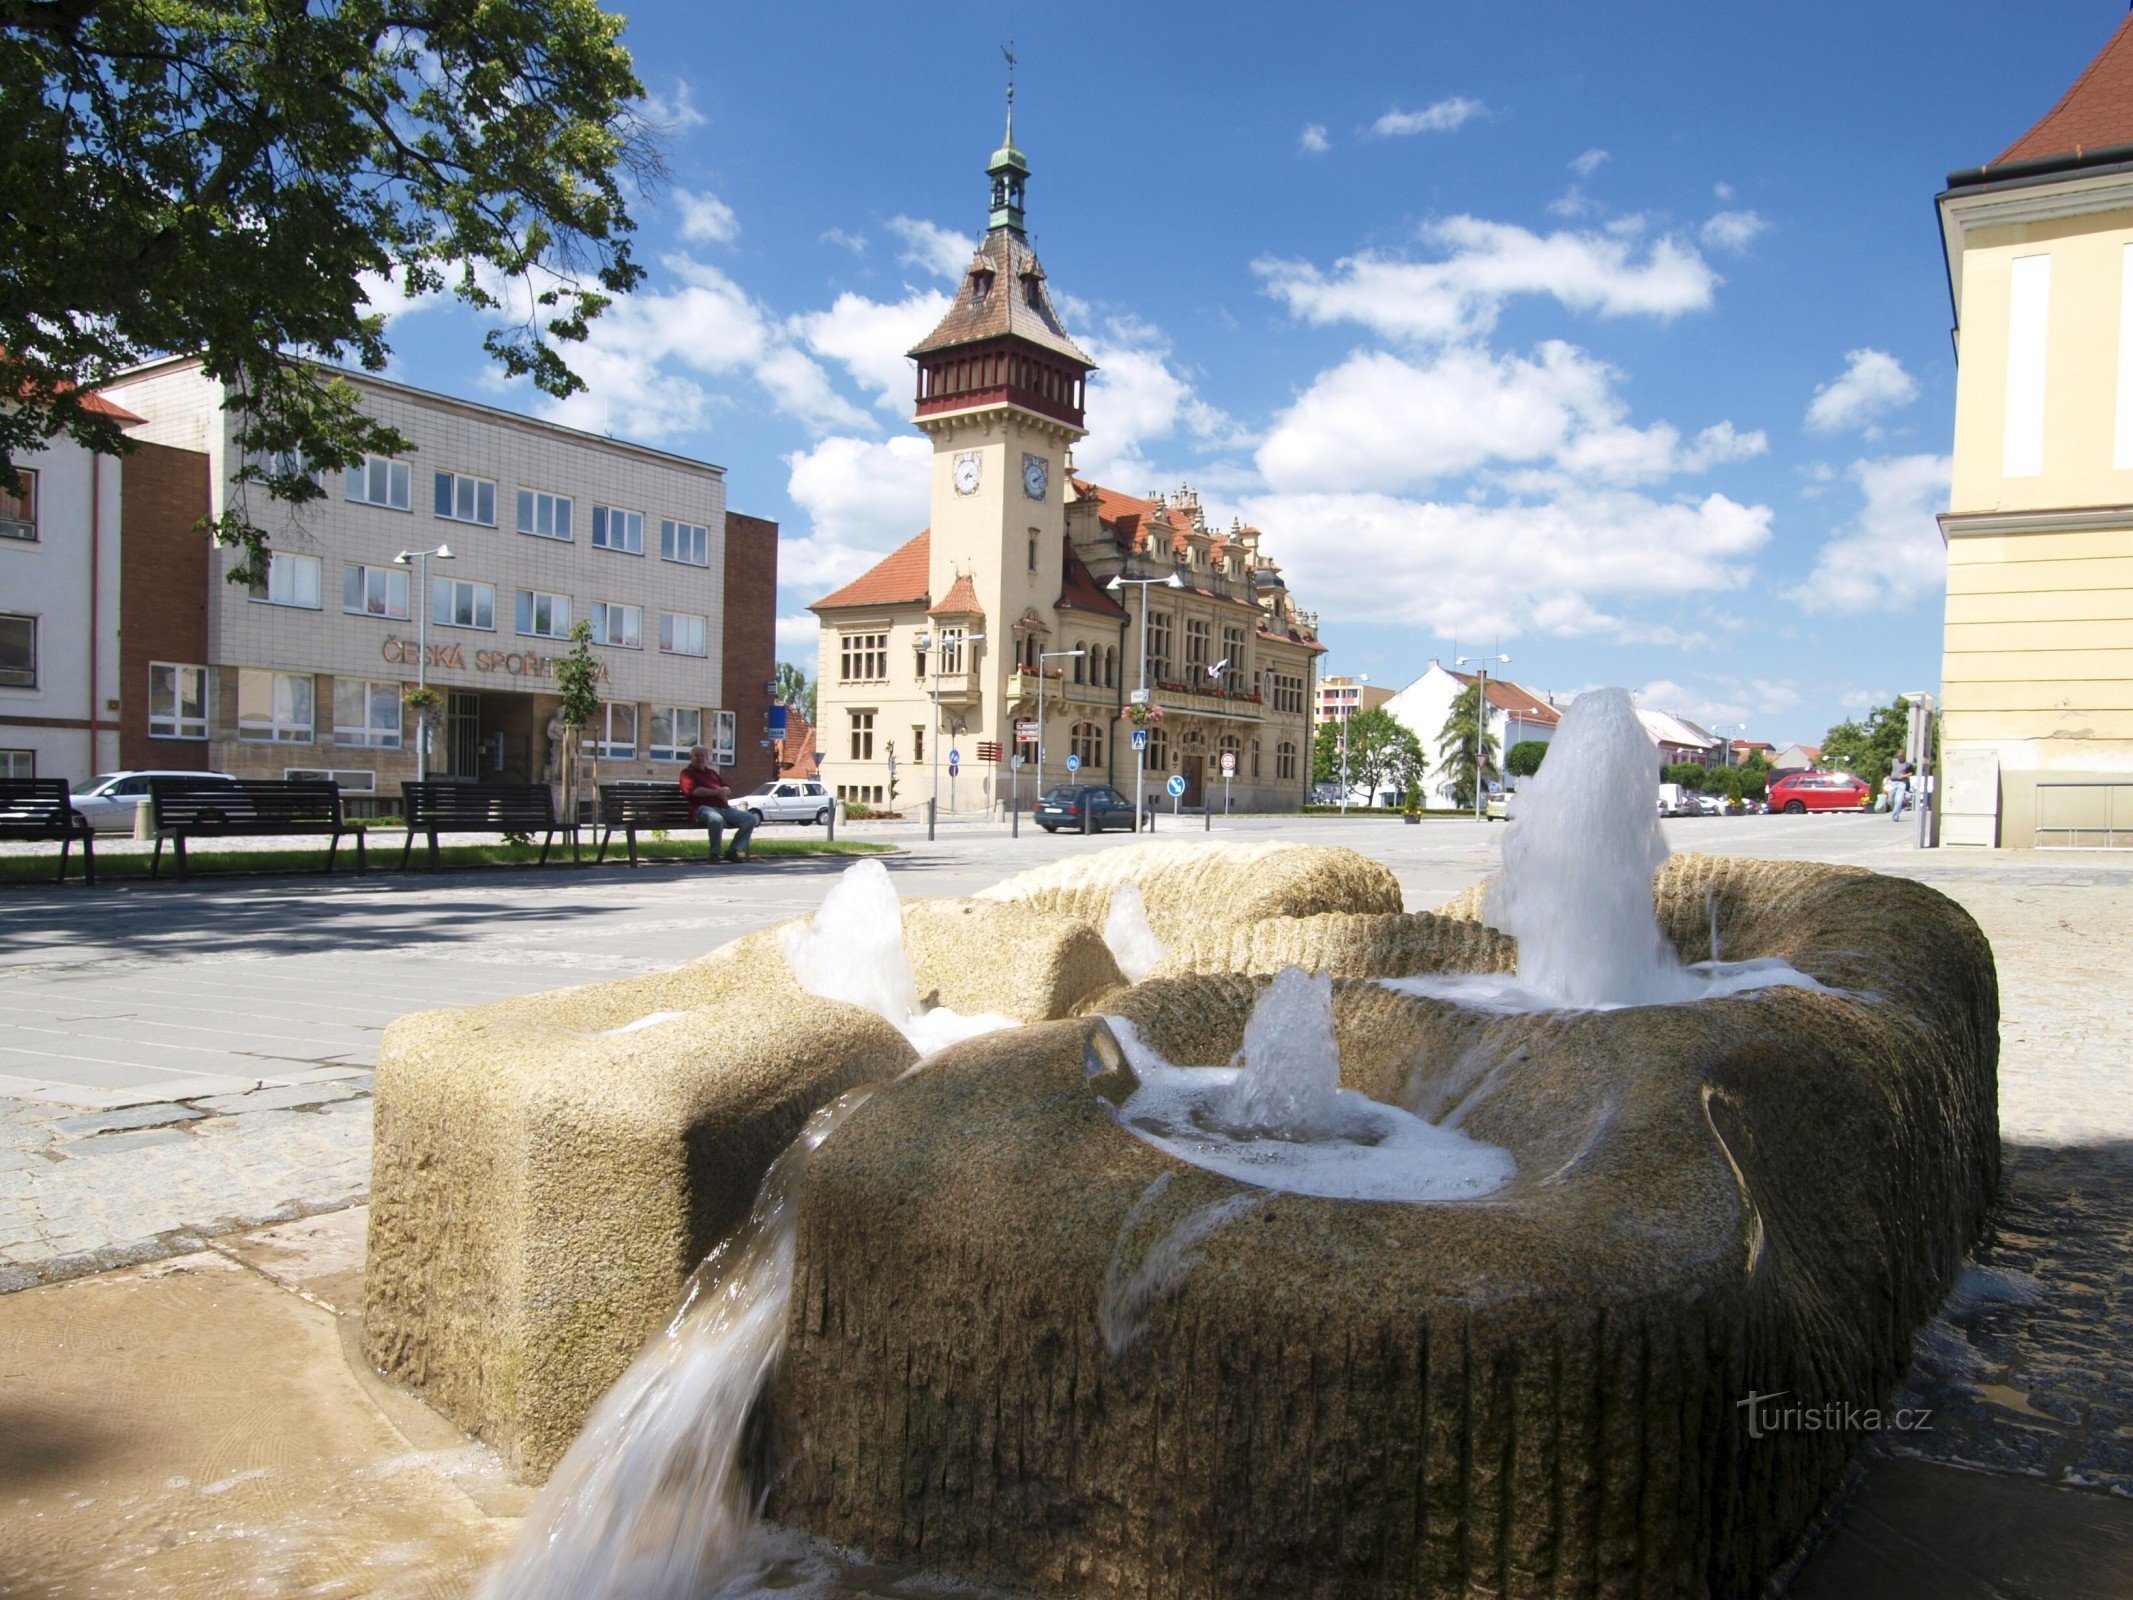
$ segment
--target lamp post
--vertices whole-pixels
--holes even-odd
[[[1087,653],[1084,648],[1062,651],[1040,652],[1037,658],[1038,693],[1037,697],[1038,757],[1037,792],[1041,798],[1045,765],[1044,674],[1043,663],[1051,659],[1084,657]]]
[[[1363,688],[1368,682],[1367,674],[1357,674],[1353,685],[1342,695],[1342,717],[1340,739],[1341,771],[1341,790],[1340,807],[1342,816],[1346,814],[1349,796],[1349,761],[1350,723]]]
[[[416,551],[401,550],[394,558],[395,564],[405,567],[412,563],[416,569],[418,594],[415,598],[418,629],[418,696],[427,697],[426,676],[426,617],[431,604],[426,562],[433,557],[441,561],[456,559],[447,544],[441,544],[433,549]],[[418,781],[426,781],[430,721],[427,704],[418,704]]]
[[[1927,802],[1937,791],[1937,783],[1928,786],[1929,769],[1933,763],[1933,731],[1937,700],[1931,692],[1908,692],[1899,697],[1908,704],[1906,755],[1912,766],[1911,801],[1917,816],[1915,843],[1919,849],[1932,847],[1936,838],[1927,812]]]
[[[938,634],[920,635],[915,642],[918,647],[931,650],[933,658],[933,682],[932,697],[935,720],[932,759],[932,783],[928,814],[928,840],[934,840],[936,833],[940,768],[940,744],[942,736],[942,721],[940,705],[940,680],[942,671],[943,641]],[[984,634],[963,634],[958,639],[959,649],[984,641]],[[974,654],[963,670],[969,671],[974,665]]]
[[[1478,666],[1477,727],[1475,746],[1475,820],[1486,821],[1485,803],[1486,798],[1482,775],[1489,724],[1489,710],[1486,691],[1490,664],[1509,664],[1511,657],[1500,653],[1487,657],[1458,657],[1455,665],[1462,666],[1472,664]]]
[[[1109,580],[1109,587],[1138,586],[1142,591],[1142,613],[1140,635],[1139,685],[1134,694],[1133,704],[1147,705],[1148,611],[1148,588],[1157,585],[1181,590],[1187,586],[1174,569],[1166,578],[1129,578],[1122,572]],[[1137,746],[1135,752],[1136,761],[1135,800],[1135,826],[1137,835],[1143,823],[1143,799],[1145,751]]]

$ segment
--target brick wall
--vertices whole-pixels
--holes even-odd
[[[723,673],[725,708],[736,712],[736,741],[733,783],[738,792],[775,778],[773,751],[765,747],[767,716],[772,697],[766,690],[775,673],[775,643],[778,523],[728,511],[725,518],[724,625]]]
[[[195,526],[209,511],[209,458],[203,453],[144,442],[123,459],[120,567],[120,764],[127,768],[206,769],[211,746],[201,740],[151,739],[148,731],[150,662],[205,665],[208,660],[209,549],[207,536]]]

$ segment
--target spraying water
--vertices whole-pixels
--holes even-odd
[[[1237,1136],[1306,1138],[1326,1135],[1339,1088],[1338,1048],[1335,1034],[1330,975],[1309,975],[1296,965],[1284,966],[1252,1008],[1242,1046],[1230,1064],[1241,1071],[1213,1108],[1223,1127]]]
[[[1143,898],[1137,886],[1130,881],[1120,885],[1112,896],[1103,930],[1103,938],[1122,974],[1132,983],[1140,983],[1161,962],[1167,952],[1152,930]]]

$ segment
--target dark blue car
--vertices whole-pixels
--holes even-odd
[[[1035,821],[1049,833],[1064,828],[1074,831],[1097,831],[1114,828],[1131,832],[1135,827],[1134,804],[1108,785],[1059,785],[1041,797],[1035,809]]]

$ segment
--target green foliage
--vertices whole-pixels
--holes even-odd
[[[1452,800],[1457,807],[1472,808],[1480,784],[1499,776],[1496,764],[1496,740],[1486,727],[1481,698],[1481,684],[1471,684],[1455,698],[1437,740],[1440,765],[1450,783]]]
[[[573,730],[582,729],[599,715],[599,665],[591,651],[591,628],[588,621],[581,619],[572,625],[569,636],[572,642],[571,650],[555,666],[555,677],[560,694],[559,712],[565,724]]]
[[[1351,786],[1367,790],[1373,797],[1388,787],[1404,789],[1420,783],[1424,761],[1422,749],[1415,735],[1380,705],[1352,715],[1344,724],[1336,720],[1320,726],[1313,748],[1313,781],[1338,783],[1342,772],[1340,741],[1344,730],[1348,739],[1347,774]]]
[[[1878,793],[1895,761],[1902,756],[1908,740],[1909,705],[1900,699],[1872,711],[1864,722],[1846,721],[1828,730],[1821,743],[1823,766],[1851,773],[1867,782]]]
[[[1696,763],[1684,762],[1667,765],[1661,769],[1661,782],[1679,785],[1689,791],[1701,792],[1710,787],[1710,777],[1715,770]]]
[[[817,687],[808,677],[803,669],[791,663],[779,662],[776,666],[774,677],[774,695],[778,702],[796,710],[812,724],[816,721]]]
[[[1505,754],[1504,767],[1509,776],[1516,778],[1531,776],[1540,769],[1549,747],[1546,741],[1524,740],[1512,745]]]
[[[1738,798],[1746,800],[1761,800],[1766,798],[1771,769],[1767,759],[1759,752],[1732,768],[1734,775],[1734,792]]]
[[[410,440],[363,414],[355,390],[299,356],[382,370],[390,353],[377,303],[444,293],[497,318],[483,344],[504,369],[559,397],[583,388],[557,347],[584,338],[590,318],[640,281],[626,199],[661,174],[619,18],[589,0],[334,0],[0,0],[0,105],[6,109],[0,237],[0,393],[41,402],[0,409],[0,482],[15,486],[14,462],[62,433],[105,453],[131,448],[117,421],[86,406],[89,391],[126,365],[163,352],[198,353],[238,411],[239,485],[213,533],[246,552],[228,576],[249,583],[263,574],[265,538],[245,491],[296,504],[324,494],[313,474],[412,449]]]

